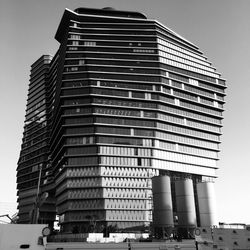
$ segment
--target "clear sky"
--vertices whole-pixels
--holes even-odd
[[[108,6],[123,10],[133,10],[145,13],[151,19],[156,19],[195,44],[199,47],[227,81],[228,86],[224,116],[222,140],[218,174],[219,177],[216,182],[217,205],[219,221],[224,222],[233,222],[250,223],[250,168],[248,155],[250,147],[250,115],[247,111],[250,106],[250,8],[250,0],[80,0],[0,0],[0,28],[1,34],[0,45],[0,110],[1,114],[0,131],[0,155],[1,159],[0,170],[0,215],[7,212],[13,214],[16,198],[16,165],[18,160],[22,136],[30,69],[30,65],[43,54],[54,54],[59,46],[54,36],[65,8],[74,9],[78,7],[102,8]]]

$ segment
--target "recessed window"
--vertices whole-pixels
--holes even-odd
[[[22,244],[21,246],[20,244],[20,249],[26,249],[30,248],[30,245],[28,244]]]

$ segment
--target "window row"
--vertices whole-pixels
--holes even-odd
[[[175,143],[174,142],[172,143],[160,140],[160,141],[154,143],[158,145],[158,148],[174,151],[176,151],[184,153],[192,154],[205,157],[217,159],[218,157],[218,152],[209,150],[208,149],[204,149],[188,146]]]
[[[33,159],[26,161],[22,163],[20,163],[22,162],[18,163],[18,170],[24,168],[33,164],[39,163],[43,162],[42,163],[47,161],[47,156],[43,155],[38,157],[37,157]]]
[[[113,66],[111,65],[122,66],[138,67],[145,68],[158,68],[159,65],[158,65],[157,61],[153,62],[154,61],[148,61],[142,60],[144,61],[138,60],[134,60],[134,58],[137,58],[137,55],[133,55],[130,60],[123,60],[116,58],[111,59],[107,60],[101,60],[101,58],[88,58],[85,62],[90,65],[104,65]],[[77,62],[77,60],[68,60],[70,61]],[[84,57],[84,55],[81,56]],[[118,84],[120,84],[119,82]],[[130,82],[129,84],[131,84]],[[143,83],[142,85],[144,85]]]
[[[26,126],[24,128],[24,138],[27,140],[31,139],[35,136],[37,136],[45,132],[47,132],[47,121],[43,121],[43,119],[45,119],[45,117],[43,118],[36,121],[37,122],[32,123],[30,127]]]
[[[164,45],[158,45],[158,48],[163,51],[179,57],[180,58],[184,58],[192,62],[197,62],[195,63],[201,64],[205,66],[209,67],[211,66],[209,62],[208,62],[203,58],[198,59],[196,56],[195,58],[193,53],[191,57],[189,54],[188,56],[187,53],[183,53],[179,51],[176,51],[176,50],[169,47],[168,46],[167,44]],[[168,44],[170,44],[169,42]]]
[[[141,116],[141,112],[139,110],[123,109],[108,108],[100,107],[101,108],[98,107],[94,108],[94,113],[98,113],[111,115],[122,116],[132,116],[139,117]]]
[[[96,117],[96,123],[105,124],[112,124],[123,125],[132,126],[149,127],[155,127],[155,123],[154,121],[150,121],[138,119],[125,119],[121,118],[105,117]]]
[[[147,53],[154,54],[155,52],[155,50],[149,49],[133,49],[133,52],[138,53]]]
[[[82,104],[86,104],[91,102],[91,99],[87,97],[83,97],[85,98],[79,98],[69,99],[65,99],[62,101],[62,105],[75,105]]]
[[[198,155],[208,157],[217,159],[218,157],[218,152],[209,150],[202,149],[194,147],[191,147],[183,145],[178,145],[178,151],[185,153],[189,153]]]
[[[171,72],[168,72],[168,77],[172,78],[176,80],[177,80],[187,83],[189,82],[189,78],[187,77],[185,77],[181,75],[175,74]],[[177,82],[172,80],[172,82],[175,82],[173,83],[179,84]],[[181,88],[180,84],[179,87]]]
[[[183,135],[184,136],[179,135],[175,135],[170,133],[162,132],[156,132],[156,138],[172,141],[177,143],[186,144],[190,144],[199,147],[208,148],[216,150],[218,150],[218,143],[210,142],[193,138],[188,137]]]
[[[111,155],[128,156],[140,156],[151,157],[152,155],[152,150],[150,149],[145,148],[129,147],[116,147],[104,146],[100,146],[99,148],[99,152],[100,154]]]
[[[202,72],[203,74],[203,70],[207,73],[210,72],[214,72],[216,71],[212,68],[196,62],[188,60],[170,53],[168,52],[164,52],[161,50],[159,50],[159,55],[163,57],[165,59],[170,59],[171,61],[174,60],[176,62],[178,62],[182,64],[180,65],[184,65],[188,68],[186,69],[190,69],[189,67],[190,65],[192,69],[194,66],[197,71],[198,72]],[[215,76],[216,78],[216,74],[211,73],[211,76]],[[202,71],[198,71],[200,70],[202,70]],[[162,47],[161,48],[162,50]]]
[[[159,169],[173,171],[178,172],[182,172],[192,174],[194,174],[206,176],[210,176],[214,177],[216,176],[215,169],[211,168],[198,166],[194,165],[174,162],[172,162],[161,160],[153,159],[152,164],[153,162],[153,167]]]
[[[36,110],[42,106],[44,103],[45,105],[45,99],[43,99],[43,100],[37,103],[31,108],[30,108],[26,111],[26,115],[27,115],[32,112]]]
[[[152,147],[154,145],[152,139],[146,139],[136,138],[130,137],[132,138],[127,137],[123,137],[105,136],[98,136],[97,139],[97,143],[108,144],[126,145],[132,145],[148,147]]]
[[[155,109],[157,108],[157,104],[148,102],[144,102],[129,100],[117,100],[113,99],[99,98],[94,98],[93,101],[93,103],[109,105],[120,106],[131,107],[135,107],[148,108]]]
[[[89,147],[71,147],[66,149],[65,151],[65,155],[69,155],[67,156],[74,155],[82,155],[97,154],[97,147],[93,147],[87,146]]]
[[[117,66],[116,64],[112,65],[97,65],[99,66],[93,65],[89,65],[89,64],[85,66],[81,65],[82,66],[74,65],[65,65],[64,70],[64,72],[84,71],[95,72],[100,72],[105,73],[109,72],[116,73],[123,73],[136,74],[151,75],[155,75],[159,74],[159,70],[154,68],[148,68],[150,67],[145,68],[136,66],[136,67],[128,65],[129,66],[120,67],[122,66]],[[113,53],[113,48],[112,51]]]
[[[127,135],[131,135],[131,131],[130,128],[110,127],[97,127],[96,129],[96,133],[114,134]]]
[[[33,166],[18,170],[17,176],[19,176],[24,175],[29,173],[39,171],[37,170],[41,167],[43,167],[43,163],[41,163],[37,164],[33,165]]]
[[[220,133],[220,127],[207,124],[200,122],[193,121],[185,118],[180,118],[172,115],[166,114],[168,115],[164,114],[158,113],[158,119],[160,119],[165,121],[172,122],[180,124],[185,125],[192,127],[196,127],[195,128],[208,130],[214,132]]]
[[[106,89],[95,89],[97,88],[93,89],[92,93],[94,94],[103,95],[109,95],[120,96],[127,97],[129,96],[129,92],[127,91],[122,90]]]
[[[211,90],[222,93],[224,93],[224,88],[217,86],[219,87],[212,85],[202,82],[199,81],[198,83],[199,87],[201,87]]]
[[[40,86],[35,89],[31,89],[29,88],[28,98],[29,100],[33,98],[33,100],[35,96],[35,99],[38,93],[39,93],[40,96],[40,93],[44,93],[45,91],[45,84],[43,81]]]
[[[42,116],[44,117],[33,117],[32,119],[28,120],[25,121],[24,132],[25,137],[32,134],[33,133],[38,130],[42,128],[43,128],[43,131],[47,131],[46,125],[47,126],[46,116]],[[36,135],[38,135],[37,133]]]
[[[173,95],[183,98],[184,98],[194,101],[198,101],[198,97],[195,95],[189,93],[176,90],[173,90]]]
[[[212,100],[207,99],[202,97],[199,98],[200,102],[201,103],[212,106],[214,106],[214,101]]]
[[[160,44],[173,49],[177,51],[182,52],[184,54],[189,55],[193,57],[197,58],[203,61],[205,60],[204,57],[197,54],[193,53],[192,52],[188,50],[173,44],[168,41],[166,41],[161,38],[157,38],[157,42]]]
[[[162,92],[169,94],[171,94],[172,90],[169,88],[164,86],[161,88]]]
[[[161,63],[163,63],[171,65],[175,67],[178,67],[186,70],[191,71],[197,72],[202,74],[214,77],[218,77],[218,74],[213,73],[208,71],[191,66],[190,66],[186,64],[182,63],[166,58],[166,53],[159,51],[160,58],[159,56],[159,58]]]
[[[93,117],[79,117],[75,118],[67,117],[69,118],[65,118],[64,124],[66,125],[75,124],[89,124],[87,123],[93,124],[94,120]]]
[[[153,130],[149,130],[143,129],[144,130],[138,129],[134,129],[118,127],[117,128],[113,127],[102,127],[98,126],[97,128],[96,126],[96,133],[113,134],[126,135],[143,136],[152,137],[154,136],[154,132]]]
[[[207,81],[209,82],[216,83],[216,78],[212,77],[211,77],[207,75],[202,74],[190,71],[182,68],[178,68],[170,65],[164,64],[160,64],[161,67],[169,71],[174,71],[172,72],[178,73],[189,76],[190,77],[192,77]],[[219,88],[217,89],[223,89],[221,88],[217,87]]]
[[[219,124],[221,124],[221,118],[213,118],[205,115],[199,114],[189,111],[187,111],[173,107],[169,106],[161,105],[159,105],[159,109],[162,110],[176,114],[181,115],[182,115],[188,118],[188,117],[193,118],[204,121]]]
[[[33,145],[34,144],[41,141],[46,138],[48,137],[47,133],[42,134],[44,135],[37,136],[37,135],[30,139],[33,139],[28,141],[26,136],[26,138],[23,139],[25,139],[22,145],[22,147],[23,149]]]
[[[210,108],[205,107],[196,105],[197,104],[192,104],[188,102],[180,100],[180,106],[186,107],[192,109],[203,112],[210,114],[212,114],[218,116],[222,116],[222,112],[220,111],[215,110]]]
[[[214,93],[209,92],[204,90],[199,89],[192,86],[186,85],[184,85],[185,90],[189,91],[193,93],[200,94],[211,98],[215,98],[215,97]]]
[[[211,125],[205,124],[201,122],[194,121],[187,119],[186,120],[186,125],[191,126],[189,127],[194,127],[200,129],[208,130],[214,132],[221,133],[220,127]]]
[[[44,105],[42,106],[41,106],[36,110],[33,111],[26,115],[26,123],[27,121],[27,120],[34,121],[37,119],[42,119],[40,118],[46,114],[46,106]]]
[[[33,139],[36,140],[38,136],[46,134],[47,130],[45,123],[44,125],[42,124],[38,124],[38,126],[33,129],[35,130],[31,131],[28,131],[24,132],[23,142],[27,142]]]
[[[40,96],[39,97],[31,102],[28,100],[27,103],[27,109],[29,109],[34,105],[35,105],[40,102],[42,102],[46,100],[45,98],[45,94]]]
[[[28,148],[26,146],[26,149],[22,149],[21,151],[21,155],[23,155],[35,150],[36,150],[42,147],[47,145],[49,143],[45,140],[39,143],[37,143]]]
[[[184,124],[184,118],[180,118],[172,115],[170,114],[158,113],[157,116],[158,119],[166,121],[171,122],[182,124]]]
[[[89,88],[76,88],[74,89],[63,89],[61,92],[61,96],[77,95],[86,95],[91,93],[91,89]]]
[[[130,55],[132,54],[126,54],[116,53],[118,54],[110,53],[98,53],[94,51],[85,51],[84,54],[78,51],[76,53],[74,52],[66,51],[66,58],[80,58],[85,57],[83,58],[88,58],[88,61],[93,59],[94,60],[98,58],[99,59],[105,59],[114,60],[112,59],[119,60],[125,59],[131,60],[131,58],[133,58],[133,60],[141,60],[146,61],[149,63],[156,63],[158,60],[158,56],[151,54],[134,54],[133,57]],[[71,47],[71,48],[75,48],[73,47]],[[77,47],[75,47],[76,48],[77,51]]]
[[[97,82],[92,80],[83,80],[81,81],[63,81],[63,83],[62,87],[74,87],[72,88],[79,87],[83,87],[92,85],[95,86],[97,85]]]
[[[16,182],[17,180],[17,184],[18,183],[29,181],[34,179],[38,179],[39,178],[39,174],[38,172],[34,172],[32,173],[31,173],[27,175],[19,177],[18,176]]]
[[[22,153],[19,159],[20,162],[25,161],[26,161],[41,154],[44,154],[48,152],[48,148],[46,147],[39,149],[31,152],[27,154],[24,156],[22,156]]]
[[[100,86],[111,87],[115,87],[129,89],[138,89],[149,90],[153,90],[153,89],[152,85],[142,84],[131,83],[123,82],[118,82],[104,81],[100,81]]]
[[[81,72],[77,71],[77,72],[70,73],[70,72],[63,74],[63,76],[62,80],[75,80],[85,78],[105,78],[107,79],[119,81],[120,80],[132,81],[151,82],[155,83],[156,81],[157,83],[161,82],[161,77],[156,76],[152,75],[134,74],[123,72],[125,73],[119,73],[93,72],[87,71],[89,72]]]
[[[88,107],[79,107],[77,108],[73,108],[69,109],[69,108],[64,110],[63,113],[64,115],[68,115],[83,114],[91,114],[92,112],[92,108]]]
[[[171,80],[171,86],[178,88],[183,89],[184,84],[181,83],[173,80]]]
[[[92,136],[87,136],[83,137],[72,137],[66,138],[66,144],[68,145],[83,144],[83,145],[88,144],[93,144],[94,142],[94,137]]]
[[[171,53],[167,52],[159,51],[160,56],[164,56],[162,57],[173,60],[177,62],[179,62],[186,65],[192,66],[196,68],[210,72],[216,73],[216,70],[210,66],[205,65],[199,61],[198,63],[191,59],[184,59],[183,57],[177,56]],[[216,76],[216,74],[212,74],[212,76]]]
[[[90,126],[84,126],[84,127],[82,126],[70,128],[65,128],[65,130],[64,134],[68,135],[81,134],[87,134],[94,133],[94,128],[91,124]]]
[[[146,158],[142,158],[122,157],[116,157],[106,156],[102,156],[100,157],[101,161],[101,164],[111,166],[152,166],[151,163],[151,159]]]
[[[206,139],[212,140],[219,141],[219,136],[212,134],[211,134],[207,132],[202,132],[195,130],[187,128],[174,125],[166,124],[157,122],[157,128],[164,129],[162,130],[174,132],[177,133],[179,133],[192,136],[200,137]]]
[[[217,161],[213,159],[204,158],[195,156],[177,153],[173,152],[169,152],[160,150],[153,150],[154,159],[155,158],[161,159],[163,160],[179,162],[184,163],[197,165],[211,167],[216,168],[217,166]]]

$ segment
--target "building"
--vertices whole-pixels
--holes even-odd
[[[162,186],[168,187],[167,196],[161,196],[165,191],[158,186],[154,189],[156,222],[162,211],[167,209],[170,214],[169,221],[154,226],[160,228],[177,226],[182,230],[215,223],[212,188],[216,175],[224,99],[225,81],[203,54],[198,47],[157,21],[148,19],[145,15],[137,12],[115,10],[111,8],[97,9],[79,8],[74,11],[66,9],[64,13],[55,36],[60,45],[54,57],[42,56],[31,67],[31,72],[23,140],[17,172],[19,223],[35,222],[52,224],[57,213],[63,232],[77,232],[115,230],[146,230],[152,220],[152,177],[159,176],[165,180]],[[161,204],[157,201],[166,198],[169,204]]]
[[[249,225],[243,224],[236,224],[238,223],[229,224],[219,223],[219,226],[209,228],[205,227],[197,228],[195,231],[195,241],[197,242],[198,248],[202,250],[217,249],[225,250],[244,249],[250,249],[250,229]]]

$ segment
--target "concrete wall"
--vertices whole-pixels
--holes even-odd
[[[42,229],[46,227],[48,225],[40,224],[35,224],[37,225],[31,224],[0,224],[0,249],[2,250],[6,250],[21,249],[20,246],[24,244],[29,245],[29,246],[30,247],[26,249],[37,250],[41,250],[45,249],[44,246],[38,245],[38,238],[43,235],[42,234]]]

